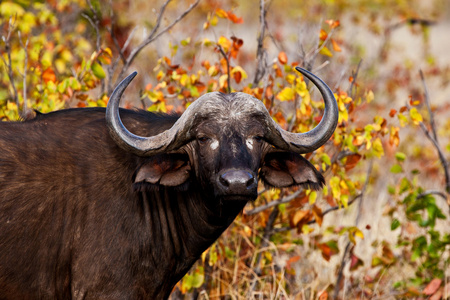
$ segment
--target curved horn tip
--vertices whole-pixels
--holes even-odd
[[[299,67],[295,67],[295,71],[296,70],[302,74],[308,74],[306,75],[312,74],[311,72],[303,68]]]
[[[133,72],[124,79],[123,81],[131,82],[131,79],[132,81],[137,74],[138,74],[137,71],[135,71]]]

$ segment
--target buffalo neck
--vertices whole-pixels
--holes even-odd
[[[161,284],[172,282],[176,283],[189,269],[201,255],[223,232],[229,226],[245,205],[247,201],[225,201],[217,200],[213,194],[206,192],[199,187],[191,185],[187,191],[181,191],[171,188],[162,187],[158,190],[142,192],[140,197],[142,214],[141,215],[146,225],[146,233],[142,235],[148,237],[147,244],[150,251],[143,251],[149,254],[149,263],[161,270],[166,270],[166,274],[161,277]]]

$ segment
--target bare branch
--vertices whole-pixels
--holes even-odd
[[[100,53],[101,49],[101,45],[100,24],[100,18],[97,11],[94,7],[91,1],[92,0],[88,0],[87,2],[89,6],[92,13],[92,18],[88,15],[82,12],[82,16],[89,21],[89,22],[94,29],[96,34],[96,49],[97,53]],[[100,98],[105,92],[105,88],[106,86],[104,78],[101,81]]]
[[[265,35],[266,23],[265,19],[266,17],[267,11],[264,6],[264,0],[260,0],[260,31],[258,39],[257,50],[257,55],[256,59],[258,64],[253,82],[253,85],[257,85],[264,76],[266,71],[267,63],[267,53],[263,46]]]
[[[253,215],[263,211],[269,208],[280,205],[281,204],[287,203],[291,201],[297,197],[303,190],[304,189],[300,189],[288,196],[282,198],[278,200],[269,202],[265,205],[260,206],[248,211],[244,211],[244,214],[249,215]]]
[[[2,36],[2,40],[4,41],[5,45],[5,49],[7,56],[7,61],[1,54],[0,57],[1,59],[5,65],[7,69],[8,78],[9,78],[11,86],[13,90],[13,101],[16,103],[19,114],[20,114],[20,106],[18,94],[17,89],[14,82],[12,65],[10,40],[12,31],[15,29],[15,22],[12,17],[10,17],[8,27],[7,36]]]
[[[439,196],[445,200],[447,200],[447,196],[442,192],[438,190],[430,190],[426,191],[417,195],[417,199],[423,198],[424,197],[428,195],[435,195]]]
[[[24,64],[24,68],[23,72],[18,72],[22,75],[23,79],[23,103],[21,112],[21,116],[26,119],[28,114],[27,99],[27,77],[28,57],[28,47],[30,38],[28,37],[25,43],[25,45],[22,40],[20,30],[18,33],[19,37],[19,41],[21,46],[25,51]]]
[[[92,4],[91,0],[88,0],[87,2],[89,6],[93,16],[93,18],[92,18],[88,15],[83,13],[82,16],[89,21],[89,22],[94,29],[96,33],[96,48],[97,52],[100,51],[101,47],[100,25],[100,19],[98,15],[97,11]]]
[[[362,61],[362,59],[360,59],[360,60],[355,71],[352,71],[352,80],[349,88],[347,94],[348,92],[348,96],[349,94],[351,98],[354,98],[353,88],[355,84],[357,77],[359,73],[360,68]]]
[[[422,70],[419,70],[419,72],[424,90],[425,101],[427,106],[427,108],[429,115],[430,121],[430,125],[432,130],[433,138],[438,142],[436,131],[435,123],[434,119],[434,115],[431,109],[431,105],[430,105],[428,89],[426,84],[424,76]]]
[[[431,141],[436,150],[437,150],[439,158],[444,169],[446,185],[446,191],[449,195],[450,193],[450,176],[448,167],[448,163],[443,152],[440,147],[437,141],[435,140],[426,126],[423,122],[420,122],[419,124],[422,130],[425,134],[427,138]]]
[[[221,45],[217,44],[217,48],[224,58],[225,58],[227,66],[227,93],[231,93],[231,82],[230,77],[231,79],[230,68],[230,64],[228,56],[226,54],[223,49]]]
[[[197,6],[200,0],[198,0],[192,4],[175,20],[169,25],[160,31],[158,32],[165,10],[167,6],[172,0],[167,0],[163,5],[160,10],[157,18],[156,25],[144,41],[132,50],[116,80],[116,84],[121,80],[133,61],[140,52],[143,49],[149,44],[158,38],[163,34],[169,30],[179,22],[190,12]]]
[[[446,187],[445,188],[447,193],[450,194],[450,180],[449,165],[441,148],[438,141],[434,119],[434,115],[431,108],[428,91],[422,71],[420,71],[420,74],[424,88],[425,94],[425,99],[429,113],[431,129],[431,134],[430,131],[423,122],[419,123],[422,130],[425,134],[428,139],[430,140],[437,151],[440,160],[444,170]]]
[[[278,207],[275,207],[272,211],[267,222],[262,239],[260,248],[263,249],[269,246],[270,238],[273,233],[273,227],[276,219],[279,213],[279,211]],[[254,277],[251,284],[251,289],[250,287],[249,291],[254,291],[256,287],[257,279],[257,277],[261,275],[261,262],[263,251],[262,251],[258,253],[256,260],[255,267],[253,270]]]
[[[349,241],[346,246],[344,253],[342,257],[341,263],[339,268],[338,275],[334,291],[333,299],[338,299],[338,296],[342,279],[343,279],[343,271],[347,262],[349,252],[351,251],[351,242]],[[368,184],[373,165],[373,161],[370,161],[368,169],[366,175],[366,179],[359,198],[361,199],[359,203],[358,209],[358,213],[355,222],[355,224],[357,227],[361,216],[361,210],[365,192]]]

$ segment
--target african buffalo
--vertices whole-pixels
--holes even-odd
[[[118,108],[122,94],[135,75],[131,75],[119,84],[113,93],[106,109],[100,108],[69,109],[46,114],[38,114],[34,119],[21,122],[1,122],[0,127],[0,299],[156,299],[167,298],[176,284],[200,256],[230,224],[248,201],[256,200],[258,180],[270,187],[285,187],[301,185],[316,189],[325,184],[322,175],[300,154],[313,151],[325,143],[333,134],[338,118],[337,104],[332,92],[318,77],[302,69],[298,69],[319,88],[325,103],[325,112],[319,125],[309,132],[297,134],[285,131],[273,121],[262,102],[244,93],[208,93],[190,105],[181,116],[157,114]]]

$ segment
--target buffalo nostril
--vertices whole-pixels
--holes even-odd
[[[226,173],[224,174],[222,174],[219,178],[220,183],[224,186],[227,187],[229,186],[229,182],[226,177]]]
[[[254,177],[253,176],[247,181],[246,186],[248,188],[255,184],[256,181]]]

